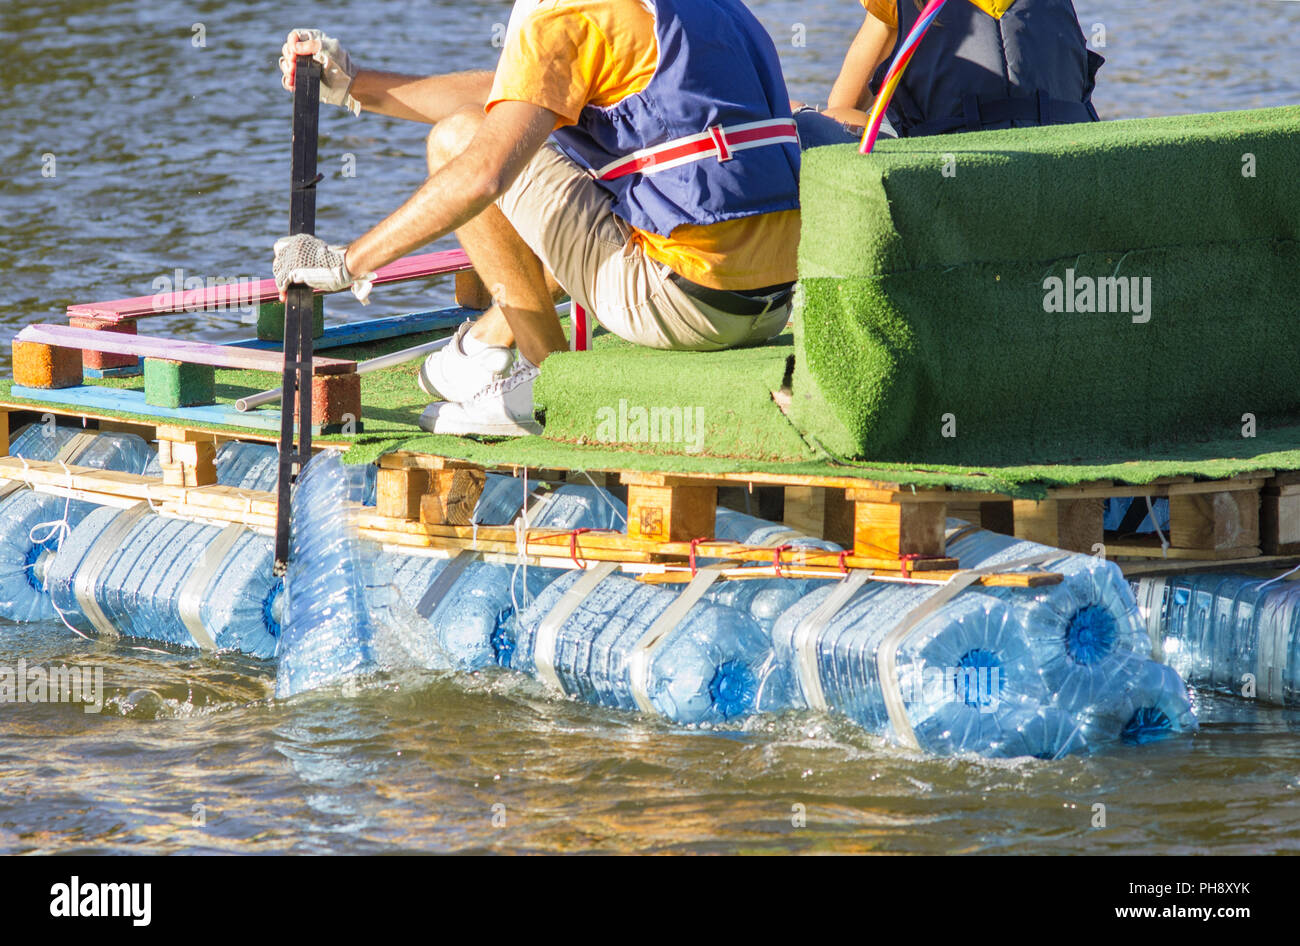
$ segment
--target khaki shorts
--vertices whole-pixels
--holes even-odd
[[[640,245],[628,243],[633,229],[612,211],[612,199],[584,169],[549,145],[543,147],[496,203],[514,228],[575,302],[585,308],[604,328],[631,342],[656,349],[709,351],[760,344],[782,332],[789,318],[790,303],[759,316],[736,316],[695,300],[668,278],[673,273],[666,265],[648,257]]]

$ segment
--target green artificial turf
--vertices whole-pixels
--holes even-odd
[[[948,464],[1014,464],[1152,450],[1176,438],[1218,439],[1240,426],[1246,412],[1273,428],[1300,418],[1300,388],[1293,381],[1300,345],[1300,270],[1296,244],[1300,205],[1300,107],[1002,131],[880,143],[866,159],[851,146],[822,147],[805,154],[801,187],[803,211],[792,418],[804,434],[831,452],[847,457]],[[1077,276],[1150,278],[1149,322],[1139,312],[1045,312],[1046,280],[1069,270]]]

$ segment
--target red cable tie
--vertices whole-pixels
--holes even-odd
[[[710,539],[702,538],[695,538],[690,541],[690,546],[689,561],[692,577],[695,577],[697,573],[697,566],[696,561],[698,544],[708,541]]]
[[[899,556],[902,574],[904,578],[912,578],[913,574],[909,566],[910,563],[918,560],[935,558],[936,556],[927,555],[919,553],[908,553]]]
[[[577,539],[580,534],[593,531],[591,528],[578,528],[569,533],[570,545],[570,555],[576,566],[581,569],[586,569],[586,564],[577,558]]]
[[[785,577],[781,569],[781,556],[782,552],[790,550],[793,546],[789,544],[783,544],[774,548],[774,555],[773,562],[776,577],[781,578]]]
[[[850,553],[849,549],[840,552],[838,557],[840,570],[842,574],[847,576],[849,573],[846,563],[846,558]]]

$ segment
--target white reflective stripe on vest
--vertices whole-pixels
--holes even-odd
[[[611,162],[601,168],[591,171],[594,177],[604,180],[633,173],[650,174],[708,158],[724,161],[733,157],[735,152],[768,145],[785,144],[799,144],[797,127],[793,119],[770,119],[728,126],[715,126],[700,133],[675,139],[661,144],[645,148]]]

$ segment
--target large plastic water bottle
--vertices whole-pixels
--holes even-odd
[[[537,661],[538,630],[566,592],[586,573],[571,570],[543,590],[530,606],[507,622],[497,642],[503,664],[559,686],[562,692],[593,704],[655,713],[682,724],[714,723],[744,716],[754,711],[758,691],[770,668],[771,644],[752,619],[732,609],[700,601],[649,651],[643,638],[661,614],[678,598],[675,593],[615,575],[605,577],[557,628],[550,660]]]
[[[1132,584],[1158,651],[1166,662],[1192,684],[1278,704],[1296,704],[1300,698],[1300,584],[1287,581],[1271,581],[1243,575],[1209,573],[1135,580]]]
[[[1134,680],[1149,680],[1150,643],[1128,584],[1115,564],[1093,556],[1071,553],[982,530],[958,532],[947,553],[958,558],[962,567],[984,567],[1037,557],[1041,568],[1064,575],[1062,583],[1030,589],[978,587],[977,592],[1002,599],[1011,606],[1033,649],[1034,658],[1057,705],[1084,721],[1091,740],[1116,737],[1131,720]],[[1174,703],[1187,701],[1185,687],[1178,685],[1166,693],[1146,693],[1178,732],[1190,727],[1190,705],[1175,710]],[[967,523],[949,519],[949,528],[966,529]]]
[[[253,490],[272,491],[278,489],[279,469],[279,454],[276,445],[229,441],[219,447],[215,460],[218,484]],[[370,506],[376,505],[377,467],[373,464],[344,465],[348,483],[348,500]]]
[[[1025,633],[1006,603],[990,596],[962,593],[916,625],[896,646],[895,678],[882,677],[878,654],[886,638],[910,612],[938,592],[937,586],[869,582],[855,592],[827,622],[816,614],[836,587],[820,588],[799,601],[778,620],[772,634],[777,664],[783,671],[764,692],[760,704],[764,709],[809,708],[842,713],[875,734],[901,736],[889,714],[889,693],[896,693],[919,746],[940,754],[973,753],[988,756],[1030,755],[1053,758],[1084,747],[1080,726],[1070,714],[1054,706]]]
[[[97,507],[74,529],[47,571],[52,604],[65,622],[87,635],[111,631],[126,636],[190,647],[237,651],[268,659],[276,653],[282,584],[271,576],[272,552],[270,540],[247,530],[233,530],[112,507]]]
[[[0,520],[5,526],[0,532],[0,617],[13,621],[37,621],[54,619],[56,614],[45,585],[45,574],[65,536],[95,508],[93,504],[29,490],[24,486],[0,500]],[[34,424],[22,428],[11,442],[11,455],[30,460],[53,461],[60,458],[70,465],[150,475],[157,457],[142,439],[132,434],[103,433],[72,441],[83,431],[54,425]]]
[[[384,554],[378,561],[379,581],[391,583],[414,613],[405,648],[421,666],[434,669],[480,670],[497,662],[492,640],[511,613],[529,602],[563,572],[559,569],[519,566],[468,559],[451,563],[448,559]],[[533,528],[608,529],[626,507],[607,493],[602,497],[595,487],[569,484],[547,492],[529,505],[529,518]],[[516,515],[523,502],[523,480],[490,474],[475,514],[487,525],[504,515]],[[445,588],[438,584],[447,568],[454,568],[455,580]]]
[[[415,616],[404,635],[404,649],[425,669],[479,670],[497,663],[492,640],[517,603],[529,601],[563,572],[558,570],[533,567],[526,570],[482,561],[466,552],[468,564],[444,558],[385,554],[376,561],[380,581],[391,582]],[[448,568],[456,569],[456,577],[447,588],[434,588]],[[437,594],[437,600],[425,601],[426,594]]]
[[[376,546],[358,540],[346,506],[351,487],[349,474],[333,454],[321,453],[308,462],[299,479],[293,494],[293,529],[286,585],[285,619],[277,657],[276,696],[282,698],[345,680],[376,667],[372,647],[375,628],[372,618]]]

